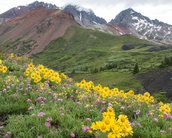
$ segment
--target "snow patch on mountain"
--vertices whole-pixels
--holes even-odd
[[[80,21],[82,21],[82,13],[80,11]]]

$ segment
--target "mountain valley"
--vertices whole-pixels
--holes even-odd
[[[116,86],[120,88],[124,88],[127,90],[131,88],[138,90],[138,91],[143,88],[149,90],[141,84],[143,84],[142,80],[138,79],[137,74],[133,74],[132,72],[136,63],[139,63],[140,74],[150,72],[157,69],[161,71],[160,66],[165,57],[171,57],[172,48],[171,43],[172,36],[171,32],[172,26],[157,20],[151,20],[148,18],[130,8],[121,12],[113,19],[108,24],[103,18],[96,16],[91,9],[86,9],[82,7],[74,5],[68,5],[62,8],[55,5],[41,2],[35,2],[25,6],[20,6],[12,9],[0,15],[1,22],[0,27],[0,50],[4,52],[10,53],[12,52],[19,55],[26,55],[32,57],[34,63],[40,63],[57,70],[70,74],[76,80],[80,80],[86,78],[89,80],[94,80],[96,84],[100,82],[105,85]],[[162,87],[157,91],[166,91],[167,93],[171,92],[171,89],[164,89]],[[166,69],[171,70],[169,66]],[[133,80],[129,84],[129,80]],[[17,13],[14,15],[10,13]],[[110,77],[109,81],[106,80]]]

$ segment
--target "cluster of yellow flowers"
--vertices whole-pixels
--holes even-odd
[[[170,104],[165,104],[161,102],[159,105],[160,105],[159,110],[160,112],[164,114],[165,113],[170,114],[171,112]]]
[[[92,81],[87,82],[84,80],[81,81],[81,82],[74,84],[77,86],[81,88],[83,88],[87,91],[89,92],[91,91],[95,91],[99,93],[101,97],[102,96],[104,98],[110,97],[113,96],[118,96],[126,93],[123,92],[125,91],[120,90],[117,88],[111,89],[108,87],[102,87],[102,85],[98,84],[96,87]]]
[[[142,96],[142,94],[138,94],[137,97],[138,102],[141,102],[149,104],[150,103],[154,103],[154,97],[150,95],[150,93],[149,92],[145,92]]]
[[[14,53],[11,53],[9,56],[9,58],[13,59],[15,57]]]
[[[92,132],[96,131],[100,131],[104,133],[108,133],[107,136],[109,138],[119,138],[128,136],[133,134],[133,131],[128,119],[129,118],[125,115],[119,115],[117,119],[115,116],[115,113],[112,107],[108,107],[107,112],[103,112],[103,117],[102,121],[97,121],[92,123],[90,127]]]
[[[97,91],[100,95],[101,96],[104,98],[115,96],[119,95],[120,93],[119,89],[117,88],[112,89],[112,90],[108,87],[102,87],[100,84],[96,86],[95,85],[94,90]]]
[[[151,93],[146,92],[142,95],[143,94],[135,94],[133,90],[127,91],[129,92],[125,92],[122,90],[120,90],[117,88],[110,89],[109,87],[102,87],[99,83],[96,87],[92,81],[87,82],[84,80],[83,79],[80,83],[76,83],[75,85],[81,88],[83,88],[87,91],[89,92],[92,91],[96,91],[100,96],[104,98],[111,97],[119,97],[123,99],[132,98],[134,98],[136,101],[149,104],[150,103],[154,103],[154,97],[149,94]]]
[[[29,64],[28,65],[28,66],[24,73],[25,75],[25,76],[29,77],[33,80],[34,80],[35,83],[39,83],[42,80],[48,80],[52,82],[58,83],[61,82],[62,79],[68,79],[68,77],[64,74],[63,73],[59,74],[59,73],[54,71],[54,70],[47,68],[42,65],[40,65],[36,66],[31,63]]]
[[[0,61],[0,73],[6,73],[8,69],[4,64],[3,66],[3,61],[1,59]]]
[[[94,86],[94,83],[92,81],[86,82],[86,80],[83,80],[79,83],[75,83],[76,86],[82,88],[84,88],[86,91],[91,92],[89,91],[93,90]]]

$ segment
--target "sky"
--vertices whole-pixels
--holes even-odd
[[[64,5],[71,4],[79,5],[85,8],[88,8],[93,10],[96,15],[101,17],[109,21],[112,19],[114,19],[117,14],[123,10],[128,9],[126,8],[131,8],[138,12],[142,13],[141,14],[146,16],[150,18],[151,19],[157,19],[166,23],[171,24],[172,24],[172,0],[38,0],[45,2],[55,4],[59,7],[63,7]],[[0,0],[0,13],[2,13],[13,7],[16,7],[22,5],[26,5],[31,3],[35,1],[36,0]]]

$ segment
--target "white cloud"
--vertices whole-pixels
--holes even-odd
[[[74,4],[83,6],[83,7],[92,9],[95,13],[97,15],[104,18],[108,21],[109,21],[112,19],[121,11],[128,8],[132,8],[138,12],[139,12],[144,15],[149,17],[152,19],[157,19],[159,20],[167,23],[172,24],[172,19],[171,17],[172,13],[172,9],[171,4],[172,6],[172,0],[94,0],[96,1],[90,0],[44,0],[39,0],[42,1],[50,3],[55,4],[60,7],[61,7],[67,4]],[[16,6],[29,4],[30,3],[34,2],[34,0],[5,0],[7,1],[0,0],[1,1],[0,8],[0,13],[4,12],[9,9]]]

